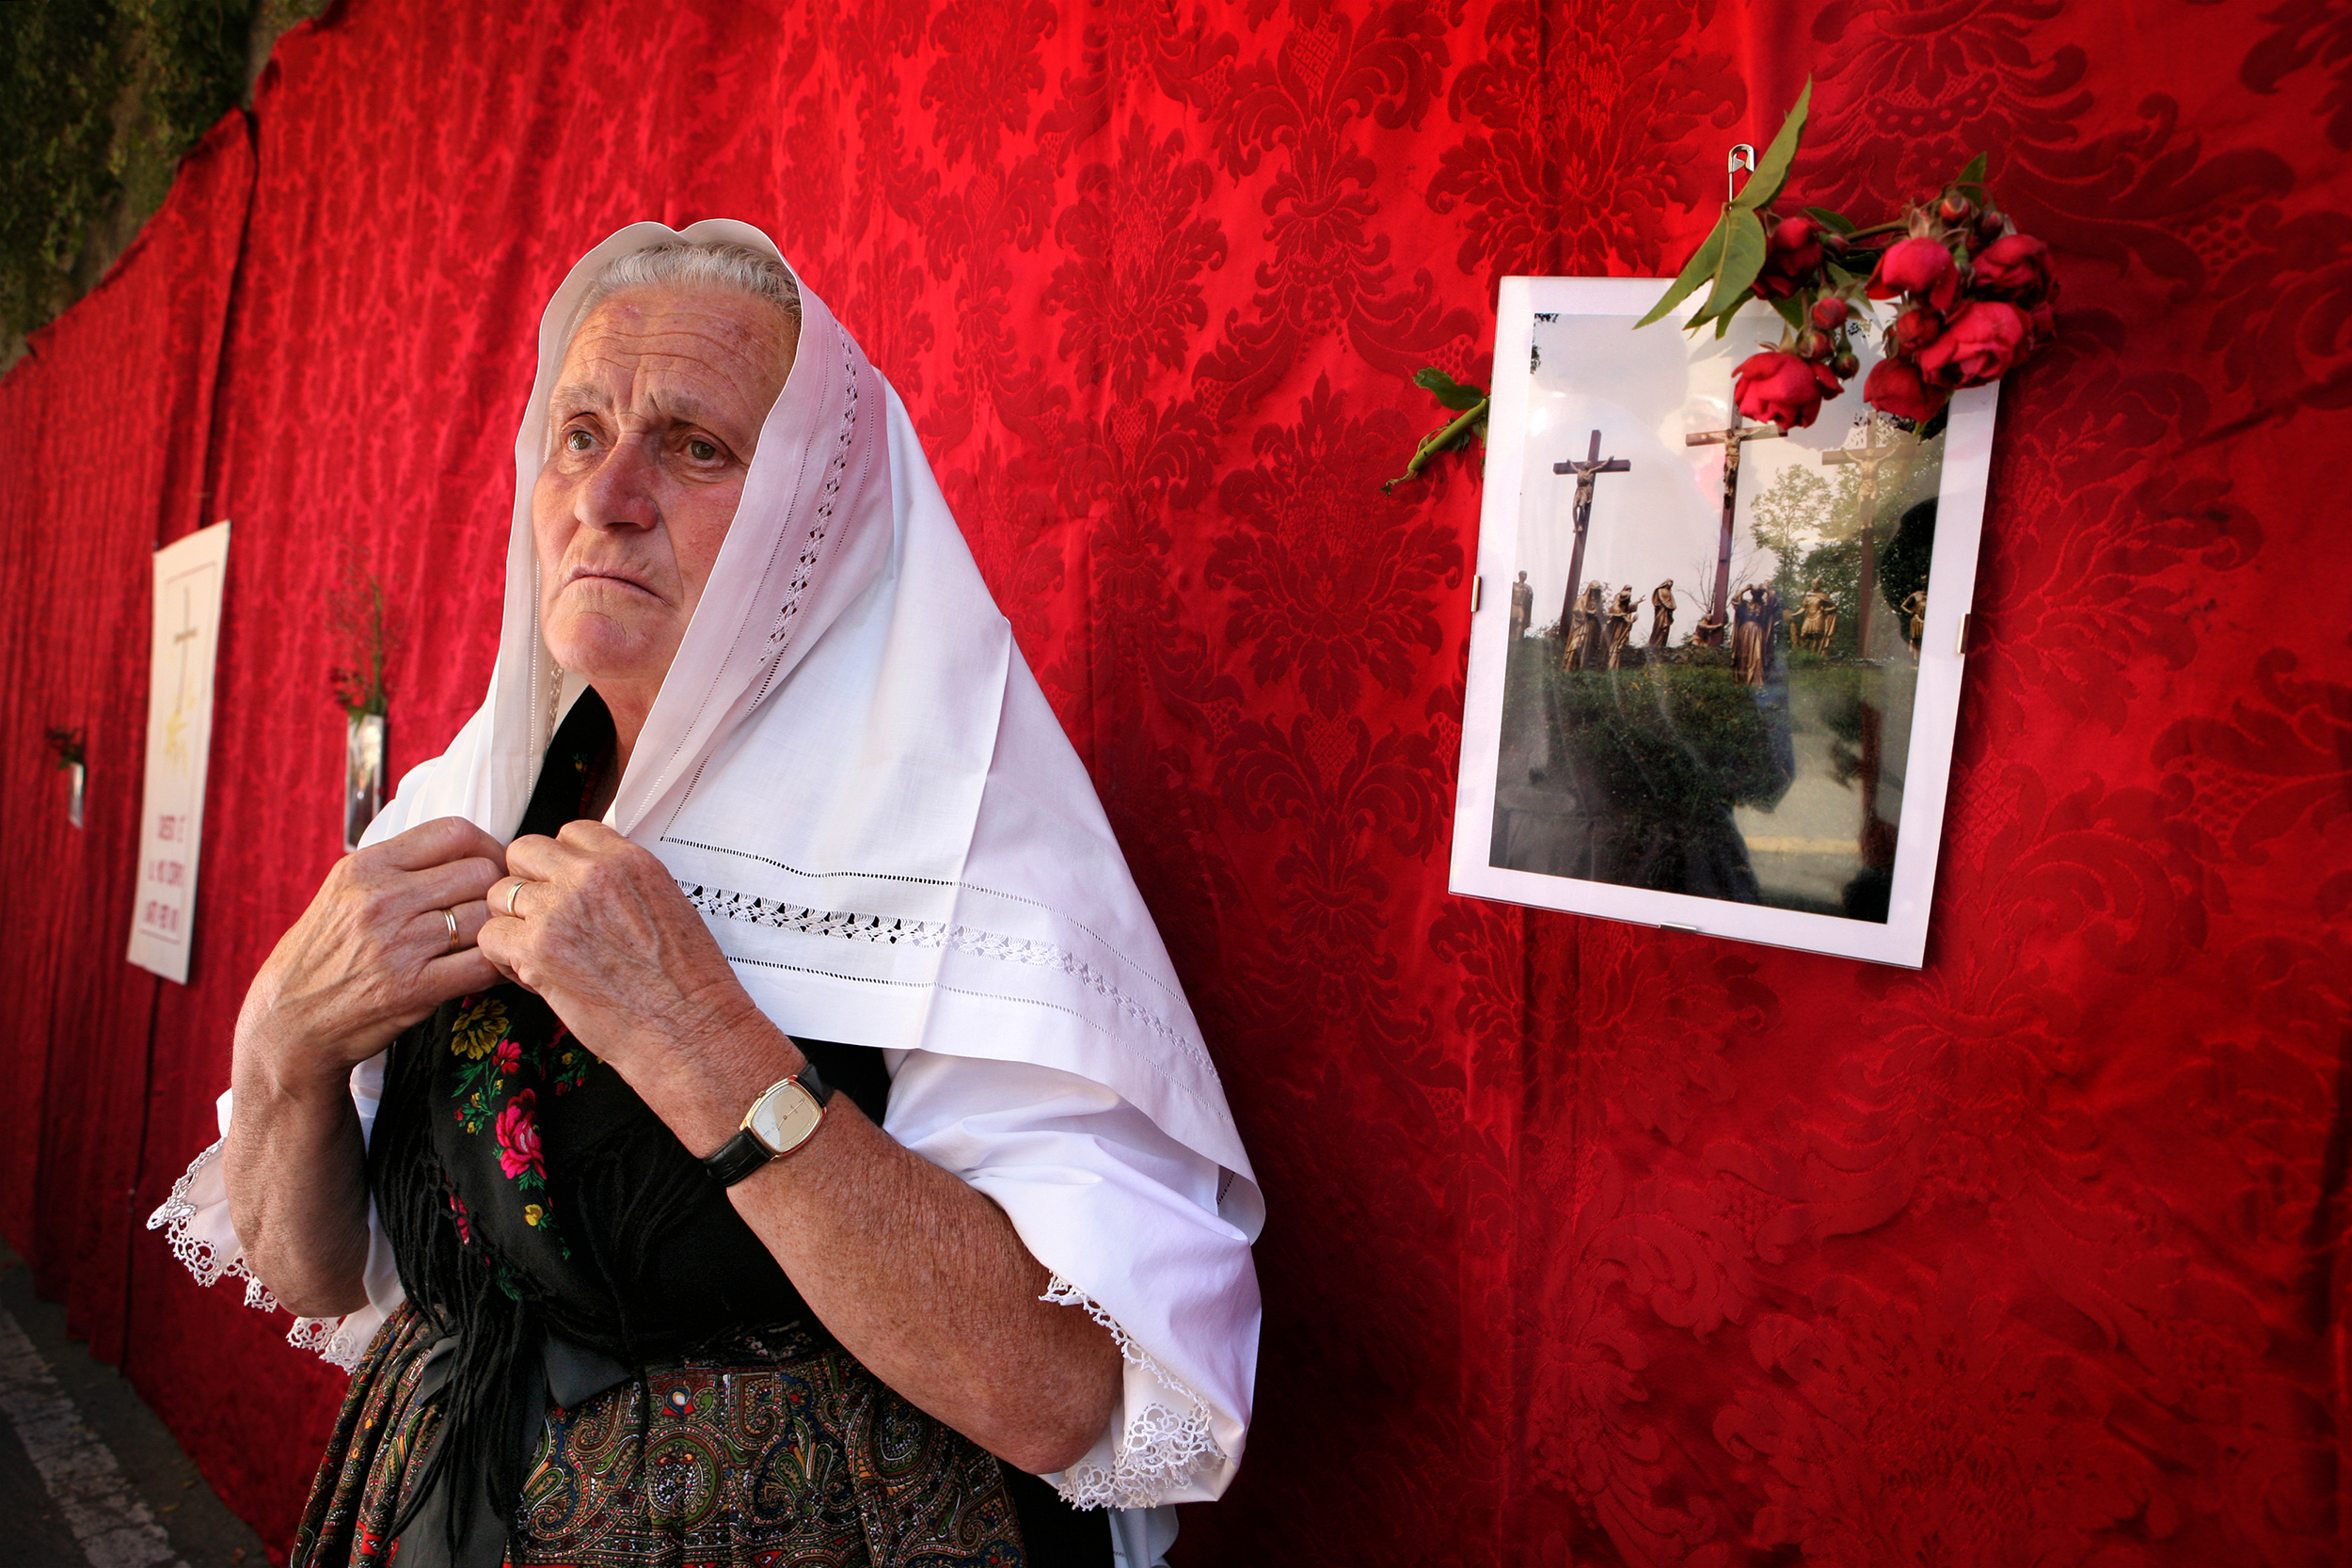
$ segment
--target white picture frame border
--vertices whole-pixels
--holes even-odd
[[[1915,969],[1924,965],[1965,662],[1959,637],[1973,606],[1998,388],[1988,385],[1954,394],[1945,437],[1930,594],[1922,637],[1887,920],[1884,924],[1492,866],[1490,859],[1507,652],[1509,594],[1483,593],[1472,619],[1448,891],[1460,895]],[[1513,370],[1528,364],[1536,313],[1642,316],[1660,299],[1668,279],[1510,277],[1500,283],[1493,393],[1475,570],[1482,583],[1507,584],[1514,571],[1523,488],[1532,374]],[[1735,318],[1730,333],[1777,338],[1783,324],[1760,301]],[[1661,353],[1682,353],[1685,340],[1677,322],[1664,321],[1639,330],[1658,335]]]

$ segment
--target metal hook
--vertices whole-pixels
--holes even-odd
[[[1727,201],[1737,198],[1739,185],[1738,175],[1743,171],[1753,175],[1756,166],[1756,150],[1752,144],[1736,144],[1730,149],[1727,160]]]

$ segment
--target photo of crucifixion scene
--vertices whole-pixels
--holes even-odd
[[[1915,757],[1923,675],[1958,660],[1927,635],[1944,579],[1938,521],[1949,522],[1946,448],[1957,421],[1979,446],[1991,411],[1963,404],[1925,424],[1872,409],[1854,387],[1783,421],[1741,414],[1734,372],[1780,324],[1760,305],[1720,336],[1635,325],[1646,302],[1633,294],[1624,309],[1525,309],[1522,328],[1504,314],[1480,559],[1484,603],[1473,636],[1473,690],[1465,730],[1465,813],[1457,823],[1456,890],[1567,908],[1587,907],[1549,883],[1584,884],[1884,927],[1894,913],[1914,764],[1934,770],[1927,837],[1940,819],[1950,726]],[[1615,898],[1590,911],[1808,946],[1846,944],[1746,920],[1736,933],[1685,903],[1649,909]],[[1966,547],[1953,594],[1965,596],[1972,578],[1980,482],[1963,519]],[[1607,289],[1623,297],[1625,280],[1536,279],[1515,283]],[[1913,863],[1931,875],[1932,842]]]

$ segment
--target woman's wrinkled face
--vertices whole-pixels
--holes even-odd
[[[550,450],[533,488],[532,528],[539,564],[542,632],[557,661],[642,714],[675,655],[735,514],[763,421],[785,384],[797,342],[797,327],[781,310],[758,299],[728,291],[643,287],[620,291],[598,304],[579,328],[567,351],[549,406]]]

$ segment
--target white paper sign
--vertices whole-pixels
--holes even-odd
[[[156,552],[149,717],[140,854],[128,960],[180,984],[187,981],[214,700],[214,672],[230,528],[225,520]]]

